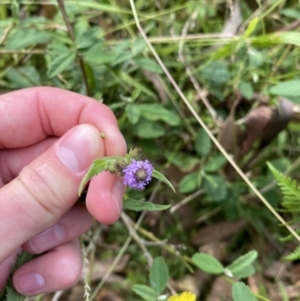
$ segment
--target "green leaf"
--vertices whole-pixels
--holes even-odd
[[[150,121],[156,121],[160,120],[172,126],[176,126],[180,124],[180,119],[177,114],[163,107],[162,105],[158,104],[140,104],[138,105],[137,105],[141,113],[141,116]]]
[[[197,133],[197,135],[195,141],[195,149],[197,153],[201,156],[207,156],[210,152],[212,147],[212,143],[211,140],[207,134],[203,129],[199,129],[199,130]]]
[[[140,59],[135,59],[134,61],[138,67],[142,68],[141,69],[149,71],[154,73],[161,74],[163,73],[163,71],[158,63],[154,60],[153,60],[146,58],[138,58]]]
[[[11,8],[12,14],[14,19],[19,19],[19,10],[20,4],[17,0],[13,0],[11,4]]]
[[[13,88],[23,88],[42,85],[41,84],[40,76],[39,74],[35,67],[31,66],[24,66],[26,67],[12,68],[11,68],[7,71],[6,76],[10,81]]]
[[[172,205],[165,205],[155,204],[151,202],[141,201],[128,198],[129,199],[125,199],[123,203],[123,208],[124,210],[128,210],[137,211],[137,212],[146,210],[149,211],[159,211],[168,209]]]
[[[148,301],[156,301],[158,296],[158,295],[153,288],[149,287],[145,285],[137,285],[137,284],[132,287],[132,289],[133,291],[145,300]]]
[[[100,28],[96,27],[89,29],[77,38],[77,49],[84,49],[89,48],[95,44],[99,39],[101,32]]]
[[[180,192],[183,193],[187,193],[195,191],[195,190],[201,186],[201,179],[202,181],[201,173],[197,172],[193,172],[183,177],[180,182],[178,187]]]
[[[169,271],[164,259],[161,257],[156,257],[153,261],[150,271],[149,276],[150,283],[152,287],[156,292],[159,296],[164,290],[166,286],[169,279]]]
[[[76,56],[75,52],[72,51],[68,51],[55,58],[50,64],[47,73],[48,77],[51,78],[55,76],[65,70],[72,65],[76,57]]]
[[[254,269],[253,265],[249,265],[244,268],[234,273],[233,273],[229,270],[226,267],[224,270],[224,274],[230,277],[234,277],[240,279],[247,278],[255,273],[255,267]]]
[[[285,96],[300,96],[300,91],[299,87],[300,83],[300,80],[292,80],[288,81],[282,82],[270,88],[269,91],[271,94]]]
[[[259,21],[259,17],[256,17],[252,20],[251,21],[248,26],[244,33],[244,37],[247,38],[253,33],[257,26]]]
[[[168,150],[164,151],[164,155],[165,157],[168,161],[169,162],[173,164],[177,167],[182,171],[185,172],[189,172],[195,168],[201,161],[198,157],[187,154],[183,152],[175,152],[167,151]]]
[[[254,93],[252,84],[249,82],[241,82],[238,87],[238,89],[242,95],[243,96],[248,100],[251,100],[253,96]]]
[[[233,284],[232,288],[232,292],[233,300],[236,301],[257,301],[257,300],[253,294],[249,287],[242,282],[237,282]]]
[[[221,201],[225,199],[227,195],[227,189],[225,180],[221,177],[216,175],[211,175],[205,174],[204,177],[203,184],[203,188],[208,197],[215,201]]]
[[[12,32],[9,36],[6,43],[6,48],[8,49],[17,50],[15,49],[20,49],[39,44],[44,44],[49,42],[51,38],[51,36],[48,32],[35,29],[31,28],[28,28],[24,29],[19,29],[15,31],[12,31]]]
[[[219,170],[226,164],[227,160],[223,155],[215,155],[217,156],[209,157],[209,159],[205,165],[204,167],[205,171],[210,172],[214,172]]]
[[[249,43],[250,41],[254,46],[265,47],[270,47],[270,45],[275,44],[289,44],[297,46],[300,46],[300,33],[298,32],[293,32],[283,31],[285,32],[280,32],[269,34],[254,37],[249,39]]]
[[[24,251],[22,251],[22,253],[17,256],[17,259],[15,264],[13,265],[11,274],[9,279],[5,288],[4,294],[0,297],[6,296],[5,297],[4,301],[22,301],[26,299],[27,297],[20,294],[15,290],[12,284],[12,278],[11,280],[12,274],[13,272],[22,265],[32,259],[33,255],[28,253]]]
[[[248,266],[252,265],[253,261],[254,262],[258,255],[257,251],[253,250],[243,255],[236,259],[236,260],[226,267],[226,269],[230,270],[234,276],[238,273],[243,270]]]
[[[136,124],[139,120],[141,113],[139,107],[133,104],[130,104],[126,106],[125,111],[129,120],[132,124]]]
[[[118,159],[122,158],[123,157],[114,156],[116,157],[107,157],[95,160],[93,162],[91,166],[83,178],[80,184],[78,193],[79,195],[80,196],[87,182],[93,177],[107,169],[110,166],[114,164],[117,160]]]
[[[206,67],[200,72],[201,76],[202,77],[208,81],[209,81],[212,86],[221,86],[227,83],[231,78],[231,74],[225,62],[220,60],[212,63]],[[217,52],[214,53],[217,54]],[[221,50],[220,48],[219,51]]]
[[[152,122],[145,120],[139,120],[139,122],[135,125],[134,130],[135,135],[141,138],[150,139],[162,137],[165,133],[165,127],[158,123]]]
[[[155,170],[153,170],[152,177],[157,179],[161,181],[170,187],[173,191],[174,192],[175,192],[175,188],[174,187],[171,183],[164,175],[159,172]]]
[[[210,274],[214,274],[219,275],[217,274],[222,274],[223,272],[224,267],[223,266],[217,259],[212,256],[205,253],[196,253],[192,256],[192,260],[198,268],[202,269],[201,270]]]

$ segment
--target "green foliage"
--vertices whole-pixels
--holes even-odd
[[[147,239],[167,238],[185,246],[187,250],[175,249],[180,260],[169,276],[179,279],[188,273],[189,262],[185,254],[193,254],[200,246],[191,244],[191,235],[209,225],[229,219],[245,219],[249,224],[241,235],[251,234],[251,238],[239,241],[239,233],[233,233],[230,239],[228,251],[231,258],[237,259],[227,267],[217,270],[219,274],[242,279],[254,273],[252,258],[254,250],[243,259],[238,258],[241,248],[248,250],[259,235],[268,244],[260,225],[267,224],[269,232],[276,237],[280,236],[276,219],[271,218],[267,209],[256,201],[253,193],[232,170],[222,155],[183,103],[152,54],[137,28],[128,1],[64,1],[69,21],[74,32],[75,41],[70,36],[56,2],[52,0],[54,11],[48,16],[49,5],[38,1],[5,1],[0,4],[0,89],[1,94],[11,90],[36,86],[48,86],[61,88],[88,95],[103,102],[112,109],[118,120],[118,124],[129,148],[136,146],[142,147],[146,156],[161,173],[153,175],[173,189],[178,188],[176,194],[162,185],[156,191],[153,184],[142,193],[129,192],[124,204],[124,209],[136,210],[160,210],[190,198],[190,202],[173,214],[165,213],[162,219],[159,214],[141,225],[154,235]],[[294,1],[263,1],[260,8],[253,2],[254,8],[246,1],[241,4],[242,20],[238,31],[229,36],[221,34],[231,12],[225,2],[204,1],[200,6],[193,1],[161,1],[156,5],[134,0],[142,26],[155,49],[186,96],[190,104],[217,138],[223,128],[237,98],[242,97],[232,116],[233,125],[238,125],[237,134],[233,130],[226,132],[226,140],[230,141],[235,134],[239,139],[245,135],[245,117],[260,105],[260,99],[268,100],[269,106],[277,102],[277,96],[286,96],[294,103],[300,103],[299,86],[299,32],[293,29],[288,31],[284,28],[300,18],[299,5]],[[295,122],[284,129],[285,141],[280,135],[259,151],[254,160],[247,165],[248,157],[239,158],[229,151],[239,166],[245,169],[249,178],[274,206],[280,203],[279,189],[268,188],[272,180],[265,166],[266,159],[275,164],[275,160],[287,160],[283,173],[298,158],[299,128]],[[284,196],[283,208],[293,213],[299,212],[300,208],[297,204],[299,195],[297,183],[281,174],[277,174]],[[133,259],[130,263],[125,275],[134,274],[137,279],[143,278],[145,271],[141,267],[135,244],[131,244],[127,251]],[[134,290],[146,300],[156,300],[157,292],[153,286],[135,285]],[[125,228],[117,226],[110,229],[111,241],[118,246],[124,242]],[[175,250],[168,241],[150,250],[157,255]],[[98,169],[90,169],[80,187],[81,193],[89,179],[97,174],[105,164],[100,160]],[[243,300],[249,292],[238,284],[234,290],[234,301]],[[207,100],[217,115],[216,119],[203,103],[203,99]],[[143,201],[153,196],[164,206]],[[195,220],[185,220],[184,216],[192,211]],[[109,258],[117,255],[111,251],[104,250]],[[255,154],[256,140],[248,155]],[[201,196],[191,198],[196,190],[201,191]],[[210,271],[209,261],[200,265]],[[130,216],[135,219],[139,214],[131,211]],[[237,140],[238,151],[244,141]],[[291,256],[298,258],[298,248]],[[195,88],[195,83],[200,85],[200,93]],[[130,264],[135,266],[132,273]],[[298,113],[297,107],[292,111]],[[171,184],[163,175],[171,180]]]
[[[123,210],[141,211],[147,210],[148,211],[154,211],[163,210],[167,210],[172,205],[165,205],[155,204],[150,202],[142,201],[131,199],[124,199],[123,208]]]
[[[197,135],[195,141],[195,149],[197,153],[201,156],[207,156],[210,152],[212,147],[212,143],[211,140],[203,129],[199,129],[199,130],[197,133]]]
[[[224,268],[223,266],[217,259],[210,255],[203,253],[197,253],[192,256],[192,260],[196,266],[205,272],[206,272],[210,274],[214,274],[218,275],[223,273]]]
[[[257,251],[253,250],[246,254],[239,257],[229,265],[225,267],[214,257],[208,254],[204,253],[196,253],[192,256],[192,260],[197,267],[203,271],[210,274],[219,275],[224,274],[230,277],[234,277],[239,279],[246,278],[254,274],[255,270],[252,264],[257,257]]]
[[[256,259],[258,254],[257,251],[253,250],[238,258],[225,268],[226,270],[230,271],[230,274],[237,278],[246,278],[252,275],[255,271],[254,266],[253,268],[252,264]]]
[[[293,97],[294,96],[299,97],[300,95],[299,87],[300,83],[300,80],[289,80],[291,81],[287,81],[281,82],[276,85],[271,87],[269,91],[272,94],[276,95],[285,96],[289,97],[289,96]]]
[[[299,205],[300,193],[300,188],[296,180],[294,180],[290,177],[286,176],[277,170],[269,163],[268,164],[269,168],[273,174],[277,182],[277,183],[281,190],[283,195],[283,199],[282,206],[288,210],[286,211],[292,212],[299,211],[300,207]]]
[[[26,297],[18,293],[14,288],[12,284],[12,274],[15,270],[28,261],[33,258],[32,254],[30,254],[24,251],[22,251],[22,253],[17,256],[17,260],[14,266],[13,267],[12,272],[9,278],[4,291],[0,296],[0,301],[23,301],[27,298]]]
[[[150,271],[149,276],[149,280],[152,288],[155,290],[158,295],[162,293],[166,287],[167,283],[169,279],[169,271],[167,266],[163,258],[161,257],[156,257],[153,261]]]
[[[257,301],[256,297],[254,296],[249,287],[242,282],[237,282],[232,286],[232,290],[233,300],[236,301]]]
[[[141,285],[135,284],[132,289],[133,289],[133,291],[141,297],[142,297],[143,300],[150,301],[156,301],[158,296],[156,292],[153,288],[150,287],[145,285]]]
[[[140,296],[143,300],[150,301],[154,301],[158,300],[160,294],[165,290],[167,283],[169,279],[169,270],[166,264],[164,259],[161,257],[156,257],[153,261],[150,269],[149,276],[150,286],[135,284],[133,287],[133,291]]]
[[[51,78],[59,74],[68,68],[70,68],[72,65],[74,61],[76,56],[74,52],[72,51],[67,50],[67,51],[63,53],[57,57],[54,58],[49,65],[49,66],[47,74],[49,78]]]
[[[277,184],[280,188],[283,195],[283,200],[281,203],[285,210],[283,211],[289,212],[293,214],[296,214],[300,212],[300,207],[299,203],[300,195],[300,188],[298,182],[290,177],[287,176],[278,171],[275,167],[268,163],[269,168],[273,174],[276,180]],[[298,246],[292,253],[284,257],[285,260],[291,261],[300,260],[300,246]],[[296,220],[292,220],[293,224]]]

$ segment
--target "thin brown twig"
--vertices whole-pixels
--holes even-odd
[[[212,107],[200,85],[194,76],[193,73],[191,66],[187,63],[184,55],[183,50],[184,40],[182,40],[179,45],[178,56],[179,61],[183,64],[188,75],[198,95],[198,96],[202,101],[207,110],[208,110],[215,121],[217,120],[217,116],[216,112],[213,107]],[[181,37],[185,37],[187,36],[187,32],[192,23],[194,22],[197,17],[198,13],[197,9],[186,22],[183,28]]]
[[[65,9],[63,0],[57,0],[58,6],[62,15],[68,31],[68,33],[74,44],[75,47],[76,45],[76,38],[70,22]],[[77,53],[77,56],[79,60],[80,67],[85,85],[86,89],[86,92],[88,96],[91,96],[91,93],[88,81],[87,73],[86,72],[84,62],[82,58]]]

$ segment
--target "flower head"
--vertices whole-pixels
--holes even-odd
[[[153,167],[149,161],[148,160],[142,161],[137,161],[133,158],[131,162],[126,168],[123,169],[124,178],[123,176],[124,182],[124,184],[134,189],[141,190],[143,190],[147,184],[151,181],[153,169]]]
[[[196,299],[196,295],[189,292],[183,292],[182,294],[178,295],[176,295],[169,297],[167,301],[195,301]]]

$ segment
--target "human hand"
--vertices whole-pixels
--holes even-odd
[[[94,217],[102,223],[111,224],[120,217],[124,188],[122,181],[118,176],[105,172],[92,179],[90,183],[86,199],[86,205],[77,204],[79,183],[94,159],[105,156],[123,156],[126,152],[126,145],[123,137],[118,128],[117,122],[111,110],[104,105],[88,97],[63,90],[46,88],[31,88],[5,94],[0,96],[0,253],[0,292],[4,286],[17,254],[23,249],[31,253],[41,255],[28,262],[15,271],[13,278],[14,287],[23,295],[32,295],[65,289],[73,285],[78,281],[81,271],[81,257],[78,236],[90,229]],[[104,133],[106,138],[101,138],[100,133]]]

